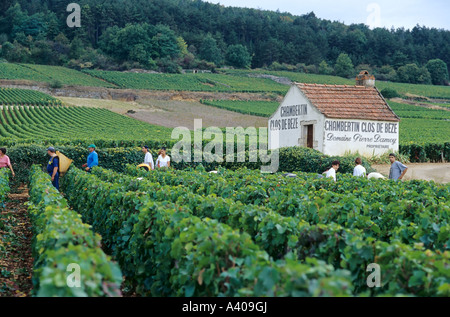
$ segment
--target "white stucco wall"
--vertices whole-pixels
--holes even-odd
[[[314,146],[313,148],[328,155],[342,155],[348,152],[358,152],[362,155],[368,156],[381,154],[398,151],[399,147],[399,122],[392,122],[361,120],[333,119],[327,118],[314,107],[310,103],[297,86],[292,86],[277,110],[268,121],[269,139],[269,149],[275,149],[283,147],[298,146],[307,146],[307,125],[314,125]],[[295,109],[285,107],[298,106],[292,115],[286,114],[286,110]]]
[[[275,149],[283,147],[298,146],[306,146],[306,136],[307,130],[306,125],[314,125],[314,148],[322,152],[324,137],[323,129],[325,117],[316,108],[312,106],[297,86],[292,86],[277,110],[268,121],[269,139],[269,149]],[[293,112],[294,116],[285,113],[291,106],[297,106],[297,110]]]

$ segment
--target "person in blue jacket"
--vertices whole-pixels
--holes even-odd
[[[88,173],[94,166],[98,166],[98,155],[95,151],[96,146],[94,144],[90,144],[92,145],[89,145],[88,149],[90,153],[87,158],[87,163],[85,164],[83,164],[83,166]]]
[[[50,159],[47,166],[47,171],[51,177],[52,183],[54,187],[58,190],[59,190],[59,159],[57,155],[56,156],[56,151],[54,147],[48,147],[47,152],[50,157]]]

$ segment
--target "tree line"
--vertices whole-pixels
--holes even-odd
[[[418,83],[447,84],[450,61],[450,31],[417,25],[411,30],[403,28],[394,29],[376,28],[372,30],[364,24],[346,25],[342,23],[318,18],[313,12],[299,16],[285,13],[252,9],[226,7],[197,0],[76,0],[81,8],[81,28],[71,28],[66,25],[67,5],[73,1],[61,0],[3,0],[0,4],[0,33],[1,57],[9,61],[61,65],[78,68],[124,69],[141,68],[167,72],[180,72],[182,68],[214,69],[225,65],[240,68],[269,68],[346,76],[354,76],[359,69],[369,68],[379,79]]]

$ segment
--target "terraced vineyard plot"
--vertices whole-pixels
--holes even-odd
[[[401,118],[400,127],[400,145],[419,144],[428,144],[437,143],[442,144],[450,142],[450,111],[429,109],[423,107],[405,104],[389,101],[388,103],[397,115]]]
[[[353,80],[335,76],[300,73],[296,72],[280,71],[253,70],[252,70],[224,70],[225,74],[236,75],[242,77],[250,77],[262,75],[268,75],[287,78],[293,82],[303,83],[320,84],[325,84],[348,85],[354,85],[355,81]]]
[[[287,78],[294,82],[317,84],[355,85],[355,79],[348,79],[336,76],[311,74],[282,71],[250,70],[252,71],[242,70],[225,70],[225,73],[237,75],[245,77],[264,74]],[[380,91],[386,88],[390,88],[395,90],[402,95],[409,94],[428,97],[431,98],[443,98],[450,99],[450,87],[446,86],[421,85],[417,84],[411,84],[391,82],[376,81],[376,86]]]
[[[394,112],[401,118],[412,118],[425,119],[446,120],[450,120],[450,111],[430,109],[419,106],[409,105],[410,104],[397,103],[392,101],[388,101],[388,103]],[[450,140],[450,135],[449,138]]]
[[[116,87],[112,84],[99,79],[88,75],[82,72],[64,67],[56,66],[39,65],[27,64],[23,64],[23,66],[28,68],[53,80],[59,81],[64,85],[92,86],[97,87]]]
[[[241,113],[265,117],[269,117],[275,112],[279,105],[279,102],[255,101],[248,101],[210,100],[202,100],[201,102],[206,105],[212,106]]]
[[[324,84],[355,85],[354,79],[348,79],[335,76],[310,74],[282,71],[248,70],[225,70],[223,74],[143,74],[88,70],[81,72],[75,70],[57,66],[22,64],[0,63],[0,79],[21,80],[28,80],[44,82],[51,82],[58,79],[64,85],[94,86],[103,87],[117,87],[135,89],[168,90],[239,92],[271,92],[283,95],[287,92],[288,86],[279,84],[269,79],[255,77],[263,74],[289,78],[293,82]],[[380,91],[386,88],[391,88],[404,95],[409,94],[434,98],[450,99],[450,87],[443,86],[421,85],[377,81],[376,86]]]
[[[27,80],[41,82],[50,82],[51,78],[47,75],[38,72],[32,69],[23,66],[19,64],[5,63],[0,63],[0,79],[15,80]]]
[[[391,88],[395,90],[399,93],[404,95],[409,94],[420,96],[423,96],[431,98],[441,98],[450,99],[450,86],[435,86],[431,85],[411,84],[402,83],[388,82],[377,81],[376,86],[380,91],[386,88]]]
[[[400,124],[400,145],[404,145],[410,143],[422,144],[429,143],[439,143],[450,142],[450,120],[432,120],[428,119],[406,118],[402,118]]]
[[[8,106],[4,106],[0,114],[0,136],[8,139],[20,141],[26,140],[30,141],[49,140],[59,140],[61,144],[65,142],[72,144],[81,140],[103,139],[104,140],[135,140],[170,139],[171,130],[167,128],[152,125],[120,115],[105,109],[80,107],[46,107],[40,106],[36,107]]]
[[[107,71],[101,71],[85,70],[86,73],[96,77],[101,78],[122,88],[138,89],[159,90],[194,91],[208,91],[231,92],[273,92],[283,94],[287,92],[288,88],[269,79],[247,78],[232,76],[213,74],[152,74],[130,73]]]
[[[0,105],[51,105],[61,105],[61,101],[51,96],[38,91],[22,89],[8,88],[0,88]]]

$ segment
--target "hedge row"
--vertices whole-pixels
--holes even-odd
[[[339,172],[344,173],[352,173],[355,166],[356,155],[350,155],[345,157],[335,156],[328,156],[316,150],[303,147],[287,147],[278,150],[278,169],[275,171],[284,172],[293,172],[297,171],[322,174],[325,171],[331,168],[331,163],[337,159],[341,162]],[[224,153],[224,158],[222,163],[208,161],[204,158],[202,162],[198,163],[194,162],[194,153],[191,153],[191,158],[190,162],[183,161],[172,165],[177,169],[183,169],[192,168],[201,165],[208,171],[215,170],[221,167],[228,169],[235,170],[243,168],[256,169],[260,169],[264,166],[269,166],[271,162],[262,162],[260,154],[256,151],[246,151],[244,155],[244,162],[239,162],[240,157],[235,153],[232,157],[232,162],[226,162],[227,157]],[[363,158],[363,165],[366,169],[368,173],[374,171],[366,160]],[[256,162],[251,162],[250,158],[256,158]],[[268,155],[271,155],[271,151]]]
[[[86,148],[89,144],[94,144],[98,147],[102,148],[133,147],[139,147],[146,145],[152,148],[158,149],[164,146],[167,147],[171,147],[178,141],[168,140],[157,140],[153,139],[145,140],[109,140],[104,138],[80,139],[67,139],[53,138],[49,137],[44,140],[40,139],[16,139],[7,137],[1,139],[1,146],[12,147],[25,146],[33,144],[43,147],[53,146],[66,147],[82,147]]]
[[[55,146],[59,149],[76,149],[80,149],[80,152],[86,152],[86,147],[90,144],[94,143],[100,149],[111,152],[113,148],[132,148],[137,151],[145,144],[152,150],[152,154],[155,156],[159,148],[164,147],[168,148],[170,156],[170,150],[176,143],[176,141],[170,140],[165,141],[155,140],[140,141],[132,140],[106,140],[102,139],[78,140],[62,140],[58,139],[38,140],[32,139],[19,141],[6,138],[2,138],[1,146],[11,147],[16,148],[36,146],[43,149],[49,146]],[[443,157],[448,162],[450,159],[450,142],[444,143],[414,144],[401,144],[399,148],[400,153],[407,156],[411,162],[442,162]],[[280,160],[283,171],[290,171],[295,170],[300,171],[310,171],[318,166],[312,165],[310,170],[304,170],[304,168],[292,168],[291,161],[281,160],[285,157],[281,153],[289,154],[291,150],[296,158],[304,153],[308,156],[312,156],[316,162],[326,161],[320,167],[328,167],[330,160],[326,156],[319,152],[314,150],[298,147],[280,149]],[[257,164],[241,163],[206,164],[206,167],[210,165],[212,169],[220,165],[222,166],[239,168],[245,166],[258,168],[262,165],[259,159]],[[347,163],[345,159],[345,165],[340,167],[347,172],[347,165],[353,168],[354,165],[352,159]],[[196,166],[195,162],[188,164],[182,164],[181,167],[188,166]],[[203,148],[210,142],[203,140]],[[367,169],[368,163],[363,159],[363,164]],[[234,152],[237,152],[237,144],[234,144]],[[226,153],[226,145],[224,145],[223,153]],[[194,162],[192,153],[190,162]],[[353,155],[350,157],[354,160],[357,156]],[[248,149],[248,139],[246,142],[246,149]],[[342,161],[342,157],[334,157]],[[248,151],[245,156],[248,158]],[[207,163],[203,160],[203,164]],[[142,158],[139,162],[144,160]]]
[[[426,248],[441,250],[450,249],[450,220],[448,214],[450,210],[446,203],[450,198],[447,186],[421,186],[417,183],[405,185],[394,181],[370,180],[349,176],[344,180],[337,183],[327,179],[317,179],[304,174],[289,182],[279,174],[262,177],[257,173],[250,171],[246,173],[229,173],[224,177],[200,172],[168,171],[140,173],[147,180],[140,180],[117,173],[97,168],[92,172],[105,181],[120,184],[123,191],[148,191],[155,202],[167,200],[190,207],[197,216],[211,217],[242,229],[251,235],[257,237],[255,241],[273,257],[284,256],[289,242],[289,235],[278,236],[272,232],[278,227],[283,227],[286,233],[295,232],[300,219],[311,224],[334,223],[341,225],[348,229],[358,229],[365,230],[363,236],[370,237],[385,241],[398,240],[406,244],[423,243]],[[417,190],[427,194],[426,198],[418,195]],[[271,237],[267,242],[260,237],[265,235]],[[233,223],[235,217],[241,224]],[[266,224],[265,220],[270,218],[271,222]],[[435,222],[436,217],[440,218],[439,223]]]
[[[436,162],[442,162],[443,159],[448,162],[450,162],[450,141],[445,143],[440,143],[418,144],[414,144],[400,145],[399,151],[403,154],[408,156],[411,162],[429,162],[427,161]]]
[[[0,170],[0,207],[2,207],[7,197],[10,190],[9,183],[9,169],[3,168],[1,169]]]
[[[119,267],[101,250],[101,236],[93,233],[90,226],[83,223],[79,214],[68,208],[67,202],[52,185],[49,176],[41,170],[39,166],[34,165],[31,169],[30,176],[30,204],[28,209],[33,227],[32,247],[34,260],[33,280],[33,295],[48,297],[71,297],[100,296],[104,297],[121,296],[120,286],[122,281],[122,275]],[[76,274],[76,268],[80,268],[80,285],[68,284],[77,282],[77,275],[70,276],[72,272]]]
[[[253,205],[246,205],[232,199],[223,199],[212,195],[207,197],[191,193],[182,186],[167,186],[135,179],[109,171],[94,168],[93,173],[99,177],[116,183],[103,182],[92,175],[71,171],[68,187],[79,187],[79,191],[73,190],[73,204],[80,204],[80,209],[92,210],[87,215],[95,223],[104,224],[102,210],[109,207],[109,212],[120,210],[120,217],[130,217],[130,213],[124,211],[124,204],[128,210],[140,210],[147,200],[178,211],[182,210],[196,217],[206,219],[213,218],[222,223],[250,235],[254,243],[273,257],[309,262],[307,257],[314,257],[336,267],[350,270],[352,274],[353,291],[357,294],[365,294],[368,290],[366,282],[367,275],[365,269],[369,263],[379,263],[383,268],[384,287],[373,292],[384,294],[402,294],[428,296],[447,294],[443,284],[448,283],[449,279],[442,279],[443,273],[439,265],[448,263],[449,255],[448,251],[427,251],[424,257],[425,246],[409,246],[399,241],[417,235],[414,239],[418,242],[424,237],[436,244],[436,248],[445,250],[448,246],[443,246],[449,238],[448,231],[448,224],[442,223],[435,229],[436,225],[427,225],[424,221],[431,222],[436,216],[443,217],[448,209],[443,208],[438,212],[429,208],[420,213],[393,205],[385,211],[386,215],[384,220],[377,220],[381,208],[378,204],[373,210],[358,211],[348,206],[359,201],[347,199],[343,202],[333,201],[338,208],[329,204],[330,197],[326,197],[323,201],[315,199],[299,209],[295,217],[284,217],[275,210]],[[122,219],[122,229],[111,230],[111,224],[101,225],[103,230],[111,235],[111,239],[118,239],[111,247],[120,244],[123,239],[140,239],[138,248],[129,250],[123,249],[115,250],[119,253],[131,253],[135,265],[147,263],[142,270],[152,269],[154,263],[145,258],[150,254],[142,249],[136,256],[136,250],[151,244],[154,236],[140,237],[141,233],[152,226],[156,220],[150,216],[144,224],[139,223],[142,212],[138,215],[133,214],[128,221]],[[408,286],[403,279],[413,281],[416,275],[421,276],[431,268],[434,269],[435,282],[417,287]],[[146,273],[142,273],[145,277],[139,280],[138,285],[154,285],[152,280]],[[384,235],[393,225],[392,236],[389,242],[378,241]],[[130,268],[131,275],[135,275],[131,263],[126,261],[122,264],[122,269]],[[410,223],[416,219],[423,221],[420,227],[410,227]],[[402,272],[398,267],[397,256],[408,266],[401,266]],[[334,183],[326,180],[314,180],[314,182]],[[279,202],[285,200],[276,195],[274,199]],[[166,177],[164,172],[152,172]],[[99,199],[104,201],[98,205],[95,201]],[[303,220],[317,224],[311,226]],[[339,222],[347,228],[342,227],[333,221]],[[138,225],[143,226],[135,233]],[[375,185],[382,185],[380,180]],[[114,214],[114,222],[118,219]],[[312,184],[304,185],[309,188]],[[174,219],[166,221],[178,221]],[[324,222],[328,225],[319,224]]]
[[[354,163],[356,156],[338,157],[330,157],[311,149],[301,147],[281,148],[279,154],[279,171],[287,172],[300,171],[320,174],[331,167],[331,162],[337,159],[341,162],[339,173],[353,173]],[[17,175],[16,179],[23,182],[27,181],[30,168],[33,164],[46,165],[49,158],[46,151],[47,147],[36,145],[19,145],[8,149],[8,153]],[[137,165],[143,163],[144,155],[139,147],[125,148],[100,148],[96,149],[99,156],[99,166],[119,172],[125,171],[127,163]],[[209,163],[204,159],[199,163],[194,162],[194,152],[191,153],[191,162],[184,161],[179,163],[174,162],[172,157],[171,165],[176,169],[194,168],[200,164],[209,171],[217,169],[221,167],[234,170],[246,167],[252,169],[259,169],[263,166],[269,165],[271,163],[262,163],[259,157],[256,163],[249,162],[249,152],[245,151],[246,158],[245,162],[239,162],[235,153],[233,162],[224,162],[220,163],[214,162]],[[82,146],[65,146],[56,148],[68,157],[74,160],[73,165],[79,167],[86,162],[89,153],[86,147]],[[151,151],[154,161],[156,161],[158,148],[152,148]],[[368,173],[373,171],[367,161],[363,160],[363,164],[366,168]],[[167,155],[171,155],[170,148]]]
[[[157,296],[336,296],[351,295],[352,288],[347,271],[335,271],[333,267],[317,260],[309,259],[302,264],[292,259],[275,262],[251,240],[251,236],[208,217],[200,218],[194,215],[192,209],[183,203],[177,204],[167,201],[156,201],[149,193],[138,191],[124,191],[120,184],[113,184],[99,180],[95,175],[88,174],[77,169],[71,169],[62,184],[71,206],[83,212],[83,219],[92,224],[95,230],[103,235],[105,244],[112,250],[129,282],[135,286],[139,294]],[[160,191],[160,195],[171,195],[164,188]]]
[[[16,180],[23,182],[27,182],[29,175],[29,170],[33,164],[37,164],[46,166],[49,159],[47,152],[47,147],[36,145],[19,145],[21,146],[12,147],[7,149],[7,154],[10,158],[16,173]],[[101,149],[101,147],[98,151],[100,165],[106,168],[119,171],[122,171],[128,163],[134,164],[143,163],[143,154],[139,148],[117,148]],[[86,163],[89,152],[87,148],[83,146],[68,146],[64,147],[56,147],[56,149],[74,161],[71,166],[81,167],[85,163]]]
[[[104,180],[122,184],[126,190],[148,190],[152,192],[167,184],[171,193],[170,199],[175,199],[175,192],[180,194],[192,192],[203,197],[210,195],[225,198],[238,202],[263,206],[284,216],[297,217],[312,223],[336,222],[348,228],[365,229],[365,234],[387,241],[393,238],[401,239],[406,243],[423,242],[427,248],[442,248],[445,243],[450,247],[450,232],[446,235],[450,228],[449,208],[450,192],[450,185],[441,185],[424,181],[397,182],[390,180],[369,180],[365,178],[356,178],[349,174],[339,175],[337,183],[327,179],[318,179],[315,174],[297,173],[297,178],[289,178],[280,173],[271,175],[261,175],[258,171],[245,170],[235,171],[219,170],[217,174],[206,173],[199,168],[192,171],[177,171],[173,170],[146,172],[130,165],[126,171],[133,178],[109,171],[95,170],[93,172]],[[133,177],[141,177],[145,179],[138,182]],[[192,205],[194,199],[187,202]],[[439,222],[434,221],[439,216]]]

